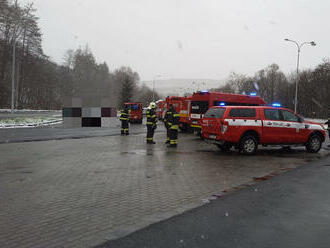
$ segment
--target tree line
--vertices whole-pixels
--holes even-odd
[[[272,103],[277,102],[290,109],[294,109],[295,89],[297,81],[298,83],[298,97],[297,112],[305,117],[320,118],[327,118],[330,113],[330,60],[325,60],[314,69],[311,69],[300,71],[298,75],[294,74],[286,75],[282,72],[277,64],[272,64],[256,72],[254,76],[248,76],[243,74],[231,73],[227,79],[224,86],[219,87],[211,90],[228,93],[244,93],[248,94],[255,91],[260,96],[268,103]]]
[[[87,95],[91,98],[110,97],[113,106],[117,107],[121,107],[124,102],[133,101],[141,101],[145,105],[152,100],[152,90],[145,85],[139,85],[139,74],[128,67],[122,67],[111,71],[106,63],[97,63],[94,56],[88,47],[68,51],[65,55],[64,63],[60,65],[52,61],[42,50],[42,35],[38,23],[38,18],[36,15],[36,10],[31,3],[24,5],[20,4],[17,0],[0,0],[0,108],[10,108],[12,96],[12,81],[14,77],[15,101],[15,108],[48,109],[60,109],[62,104],[61,99],[66,96],[83,96]],[[156,92],[155,94],[157,100],[159,97]],[[13,61],[15,61],[14,67],[13,71]]]

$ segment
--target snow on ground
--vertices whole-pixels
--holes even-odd
[[[21,113],[28,112],[60,112],[63,110],[43,110],[27,109],[16,109],[13,111],[19,113],[23,112]],[[11,109],[0,109],[0,112],[11,112]]]
[[[62,123],[62,118],[55,118],[49,117],[50,118],[45,117],[39,118],[20,117],[22,118],[18,117],[16,118],[4,119],[0,119],[0,128],[28,128],[37,127],[48,126]]]

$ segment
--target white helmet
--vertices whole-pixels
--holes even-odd
[[[155,108],[156,106],[157,105],[153,102],[150,102],[149,107],[150,108]]]

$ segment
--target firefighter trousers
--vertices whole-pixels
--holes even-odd
[[[178,140],[178,129],[171,129],[170,127],[169,131],[170,131],[169,135],[170,141],[170,145],[172,146],[176,146],[178,143],[177,138]]]
[[[166,143],[170,143],[170,128],[168,127],[166,127],[167,133],[166,131],[167,136]]]
[[[154,125],[149,124],[148,126],[147,124],[147,142],[149,143],[153,142],[154,130]]]
[[[128,120],[122,120],[121,123],[121,134],[124,135],[126,134],[127,136],[129,133],[129,127]]]

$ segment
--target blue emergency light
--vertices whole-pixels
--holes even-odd
[[[221,102],[217,105],[221,106],[225,106],[227,104],[225,102]]]
[[[283,106],[279,103],[272,103],[272,106],[275,107],[280,107]]]
[[[204,93],[209,93],[209,91],[207,90],[202,90],[199,92]]]
[[[252,96],[256,96],[258,94],[256,92],[252,92],[248,95]]]

